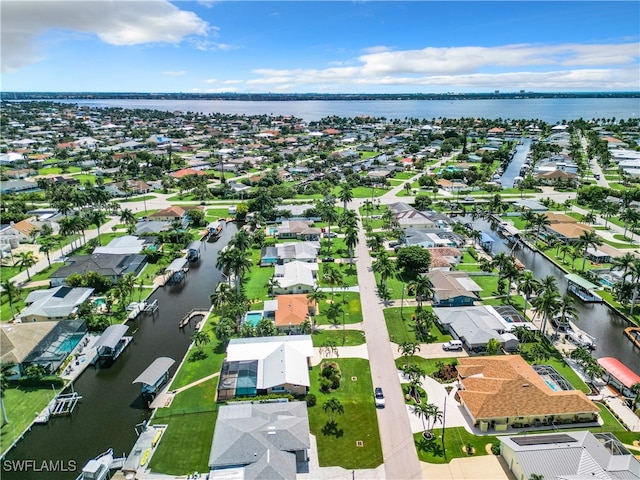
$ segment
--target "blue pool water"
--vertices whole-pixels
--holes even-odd
[[[105,305],[106,304],[106,300],[102,297],[98,297],[100,298],[96,298],[93,302],[93,305],[96,307],[100,307]]]
[[[262,318],[263,316],[262,312],[248,312],[245,317],[245,323],[246,323],[254,327],[255,327]]]
[[[84,334],[80,334],[78,335],[74,335],[65,339],[57,348],[56,351],[57,354],[67,354],[73,350],[78,344],[82,338],[83,338]]]
[[[548,380],[545,380],[545,382],[553,391],[557,391],[559,390],[557,386],[553,383]]]

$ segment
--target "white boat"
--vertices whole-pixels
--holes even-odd
[[[138,317],[145,310],[147,306],[147,302],[141,301],[143,302],[133,302],[129,304],[126,309],[129,311],[128,317],[127,315],[128,320],[132,320]]]
[[[570,329],[567,333],[567,338],[573,343],[578,346],[585,347],[591,349],[596,349],[596,344],[595,337],[588,334],[577,327],[573,322],[569,321]]]
[[[114,460],[113,449],[108,450],[85,464],[80,475],[75,480],[104,480],[109,478],[110,470]]]

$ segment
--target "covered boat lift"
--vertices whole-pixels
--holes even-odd
[[[176,362],[172,358],[166,357],[159,357],[132,382],[132,384],[138,383],[142,383],[142,395],[151,401],[156,395],[169,378],[169,368]]]
[[[126,337],[125,335],[130,326],[122,324],[110,325],[102,334],[96,343],[95,347],[98,355],[98,360],[115,360],[132,340],[132,337]]]
[[[200,259],[201,255],[201,250],[203,245],[203,241],[195,240],[190,243],[187,248],[187,259],[190,261],[196,261]]]
[[[166,282],[171,285],[179,283],[183,281],[186,276],[186,270],[185,268],[188,262],[188,259],[184,257],[181,257],[174,260],[165,270],[165,275],[169,276]]]
[[[599,289],[598,285],[596,285],[576,274],[566,274],[565,277],[568,283],[567,289],[574,294],[584,302],[597,303],[603,302],[602,298],[593,291]]]

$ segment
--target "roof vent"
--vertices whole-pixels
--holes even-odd
[[[521,387],[527,387],[531,386],[527,383],[525,383],[521,385],[523,386]]]

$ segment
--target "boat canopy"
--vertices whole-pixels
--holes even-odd
[[[188,245],[187,249],[191,251],[192,250],[196,250],[194,251],[200,250],[200,249],[202,245],[202,241],[196,240],[197,241],[193,241]]]
[[[98,340],[95,346],[98,351],[102,348],[114,349],[122,338],[126,333],[130,326],[120,324],[109,326],[103,333]]]
[[[166,269],[167,272],[174,272],[182,269],[187,265],[188,261],[186,258],[182,257],[174,260],[172,262]]]
[[[132,382],[133,384],[138,383],[142,383],[148,385],[154,385],[166,374],[169,369],[176,361],[168,357],[159,357]]]
[[[635,384],[640,382],[640,376],[638,375],[617,359],[613,357],[604,357],[597,360],[601,367],[602,367],[611,375],[628,388],[630,388]]]
[[[566,274],[565,277],[568,281],[568,282],[573,283],[587,290],[594,290],[600,288],[596,285],[576,274]]]

